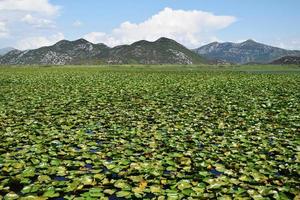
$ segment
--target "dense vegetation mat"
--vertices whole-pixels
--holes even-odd
[[[157,199],[161,200],[192,199],[279,199],[299,199],[300,183],[300,74],[250,74],[235,72],[211,72],[120,70],[112,70],[97,68],[80,68],[12,69],[0,69],[0,199]]]

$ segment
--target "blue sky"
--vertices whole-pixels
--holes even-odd
[[[52,44],[61,39],[75,40],[82,37],[96,43],[105,43],[111,46],[133,42],[141,39],[154,40],[161,36],[169,37],[178,41],[191,48],[203,45],[213,41],[226,41],[239,42],[250,38],[263,43],[290,49],[300,49],[300,27],[298,23],[300,19],[300,0],[294,0],[0,0],[0,47],[12,46],[21,49],[29,49]]]

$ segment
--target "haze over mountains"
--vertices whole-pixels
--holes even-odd
[[[2,56],[9,52],[16,49],[13,48],[11,47],[8,47],[0,49],[0,56]]]
[[[0,50],[0,64],[9,65],[55,65],[78,64],[182,64],[219,63],[223,64],[230,63],[238,64],[255,63],[269,63],[286,56],[295,57],[295,59],[288,59],[287,64],[293,64],[293,61],[298,61],[298,56],[300,56],[300,51],[287,50],[258,43],[252,40],[248,40],[241,43],[229,43],[231,42],[221,43],[215,42],[201,47],[197,49],[191,50],[173,40],[166,38],[161,38],[153,42],[142,40],[129,45],[122,45],[111,48],[103,44],[95,44],[83,39],[72,41],[62,40],[51,46],[43,47],[36,49],[23,51],[12,49],[6,49]],[[280,60],[274,63],[280,64]]]

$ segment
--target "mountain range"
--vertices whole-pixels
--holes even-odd
[[[215,60],[213,59],[223,60],[230,63],[240,64],[253,63],[269,63],[275,60],[285,56],[300,56],[300,51],[288,50],[267,45],[256,42],[253,40],[248,40],[241,43],[234,43],[228,42],[222,43],[214,42],[194,50],[198,54],[208,59]]]
[[[23,51],[15,50],[11,51],[0,58],[0,64],[17,65],[29,64],[32,65],[54,65],[77,64],[196,64],[205,62],[205,59],[200,56],[199,55],[173,40],[166,38],[161,38],[156,41],[152,42],[142,40],[129,45],[123,45],[112,48],[109,47],[104,44],[94,44],[83,39],[72,41],[62,40],[52,46],[44,47],[38,49]]]
[[[298,59],[291,59],[291,58],[300,56],[300,51],[287,50],[263,44],[250,40],[240,43],[229,43],[231,42],[221,43],[215,42],[193,50],[187,48],[173,40],[164,37],[152,42],[142,40],[129,45],[122,45],[111,48],[101,43],[95,44],[83,39],[72,41],[64,40],[60,41],[53,45],[31,50],[22,51],[10,48],[0,50],[0,64],[9,65],[55,65],[78,64],[198,64],[202,63],[217,64],[226,64],[230,63],[235,64],[258,63],[278,63],[286,61],[286,63],[291,64]],[[290,59],[276,61],[274,61],[286,57]]]

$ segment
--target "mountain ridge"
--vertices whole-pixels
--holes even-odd
[[[140,40],[128,45],[121,45],[113,47],[109,47],[102,43],[95,44],[82,38],[72,41],[66,40],[62,40],[50,46],[46,46],[35,49],[22,51],[11,48],[6,48],[7,52],[0,57],[0,64],[9,65],[55,65],[78,64],[198,64],[202,63],[213,64],[246,64],[250,63],[265,64],[272,63],[279,59],[279,62],[285,62],[281,58],[289,56],[286,60],[288,63],[297,60],[292,58],[293,56],[300,57],[300,51],[294,50],[288,50],[263,44],[250,39],[240,43],[226,42],[222,43],[214,42],[192,50],[187,48],[174,40],[162,37],[154,41]]]
[[[249,39],[241,43],[225,42],[223,43],[215,42],[208,44],[193,50],[195,52],[204,57],[208,59],[216,59],[223,60],[230,63],[240,64],[253,63],[260,63],[264,64],[269,63],[284,56],[300,56],[300,51],[294,50],[288,50],[272,46],[257,42],[251,39]]]
[[[22,51],[12,51],[0,58],[0,64],[15,65],[54,65],[77,64],[197,64],[206,62],[206,60],[194,52],[173,40],[166,38],[160,38],[153,42],[143,40],[135,42],[129,45],[122,45],[111,48],[102,43],[94,44],[82,38],[74,41],[62,40],[50,46],[41,47],[37,49]]]

